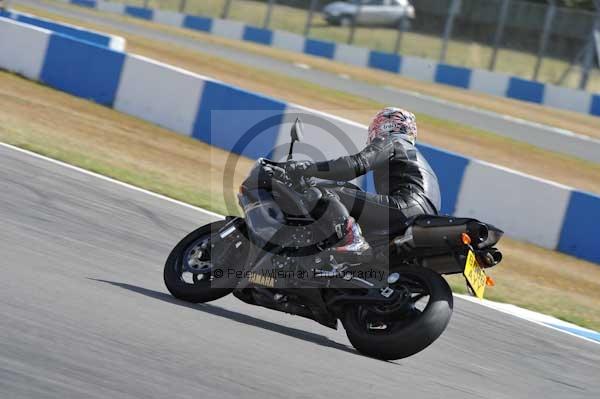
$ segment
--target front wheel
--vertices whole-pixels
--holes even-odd
[[[211,244],[212,234],[225,225],[226,221],[219,221],[204,226],[192,232],[182,239],[171,252],[166,261],[163,274],[166,287],[174,297],[188,302],[197,303],[212,301],[227,295],[233,291],[233,283],[228,283],[219,282],[219,286],[224,288],[215,288],[214,277],[212,273],[211,252]]]
[[[451,290],[446,281],[437,273],[425,268],[406,267],[392,270],[401,277],[396,283],[390,286],[399,299],[389,306],[367,305],[349,306],[345,311],[342,321],[348,337],[353,346],[360,352],[368,356],[386,360],[393,360],[407,357],[421,351],[433,343],[443,332],[447,326],[452,315],[453,303],[453,298]]]

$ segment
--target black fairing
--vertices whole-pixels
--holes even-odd
[[[247,178],[242,184],[238,199],[241,207],[244,211],[251,240],[261,248],[277,243],[281,243],[286,238],[280,236],[286,232],[290,218],[303,219],[310,221],[310,212],[305,200],[306,196],[301,195],[279,180],[273,178],[273,174],[268,165],[263,165],[259,160]]]
[[[251,170],[249,174],[242,184],[241,187],[241,193],[248,191],[257,189],[261,189],[270,190],[272,185],[271,183],[273,179],[267,168],[258,161]]]
[[[238,197],[239,203],[243,210],[246,218],[246,222],[250,240],[260,248],[264,248],[267,243],[272,242],[275,236],[281,227],[286,221],[285,216],[281,208],[276,202],[272,194],[273,184],[273,179],[267,167],[259,162],[257,162],[241,186]]]
[[[246,217],[246,223],[250,240],[260,248],[264,248],[269,242],[274,242],[277,234],[286,221],[285,216],[281,209],[274,199],[270,192],[264,189],[257,188],[255,189],[246,191],[244,195],[240,195],[239,200]]]

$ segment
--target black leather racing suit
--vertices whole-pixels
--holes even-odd
[[[345,213],[345,209],[367,230],[374,228],[380,230],[393,224],[402,223],[408,218],[422,214],[438,214],[441,204],[441,197],[437,177],[424,157],[414,145],[398,136],[389,135],[377,138],[357,154],[323,162],[307,163],[298,171],[301,175],[340,181],[348,181],[373,170],[376,194],[341,187],[331,190],[326,197],[333,206],[331,211]],[[344,211],[335,203],[339,201],[343,205]],[[335,216],[343,219],[344,215]]]

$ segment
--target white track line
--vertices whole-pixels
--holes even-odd
[[[510,314],[519,318],[553,330],[561,332],[593,343],[600,344],[600,342],[559,328],[559,327],[547,324],[550,323],[560,326],[564,326],[594,333],[594,331],[569,323],[563,321],[550,316],[520,308],[514,305],[506,304],[485,300],[481,300],[463,295],[453,294],[457,297],[486,307],[503,313]],[[60,161],[8,144],[0,142],[0,146],[58,165],[63,167],[113,183],[117,185],[167,201],[217,218],[224,218],[222,215],[173,199],[127,183],[122,182],[106,176]]]
[[[308,70],[312,69],[310,65],[303,63],[296,62],[292,65],[298,68]]]
[[[453,295],[470,302],[479,304],[488,308],[523,319],[536,324],[542,326],[591,342],[596,344],[600,344],[600,341],[589,338],[585,336],[574,333],[561,328],[562,327],[579,330],[583,333],[587,333],[591,335],[600,335],[598,332],[555,318],[555,317],[532,311],[510,304],[491,301],[483,299],[483,300],[474,297],[458,294]]]

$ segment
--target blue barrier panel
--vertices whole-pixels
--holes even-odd
[[[125,9],[125,14],[129,15],[133,17],[142,19],[151,20],[153,19],[153,9],[148,9],[141,7],[130,6],[126,6]]]
[[[271,45],[272,41],[273,32],[271,30],[265,29],[249,26],[245,26],[243,34],[243,40],[257,43],[267,45]]]
[[[255,159],[262,156],[268,156],[273,149],[277,139],[286,107],[285,103],[220,83],[207,81],[204,86],[193,130],[193,137],[227,150]],[[219,131],[214,131],[211,127],[215,127]]]
[[[0,17],[11,18],[12,18],[12,13],[5,9],[0,9]]]
[[[595,95],[592,96],[592,100],[590,110],[590,114],[598,116],[600,116],[600,95],[595,94]]]
[[[376,190],[374,182],[374,176],[372,171],[368,171],[364,178],[362,181],[361,188],[365,191],[372,193],[376,193]]]
[[[32,17],[16,13],[17,21],[43,28],[81,40],[107,47],[109,46],[110,40],[109,36],[73,27],[67,26],[62,24],[47,20]]]
[[[335,51],[335,44],[336,43],[306,38],[304,46],[304,53],[316,56],[328,58],[333,59]]]
[[[438,177],[442,198],[442,206],[440,212],[442,214],[454,214],[465,170],[470,160],[462,156],[423,144],[418,144],[417,147],[426,158]]]
[[[375,51],[370,51],[369,56],[368,65],[369,67],[397,73],[399,72],[401,65],[401,57],[395,54],[381,52]]]
[[[93,8],[97,7],[96,6],[96,1],[94,0],[70,0],[70,3],[76,5],[84,7]]]
[[[513,98],[525,101],[537,103],[541,104],[543,102],[544,92],[544,85],[540,83],[524,79],[514,77],[510,77],[509,84],[507,92],[507,97]]]
[[[125,58],[123,53],[70,38],[60,34],[51,34],[40,78],[42,82],[50,86],[82,98],[89,99],[101,104],[109,106],[113,104],[118,86]]]
[[[472,73],[471,69],[441,63],[437,65],[435,76],[435,82],[465,88],[469,88]]]
[[[183,22],[183,26],[186,28],[197,30],[201,31],[210,32],[212,28],[212,19],[210,18],[198,16],[189,15],[185,15]]]
[[[558,247],[559,251],[593,262],[600,263],[600,197],[595,195],[573,190],[567,209],[564,220]]]

